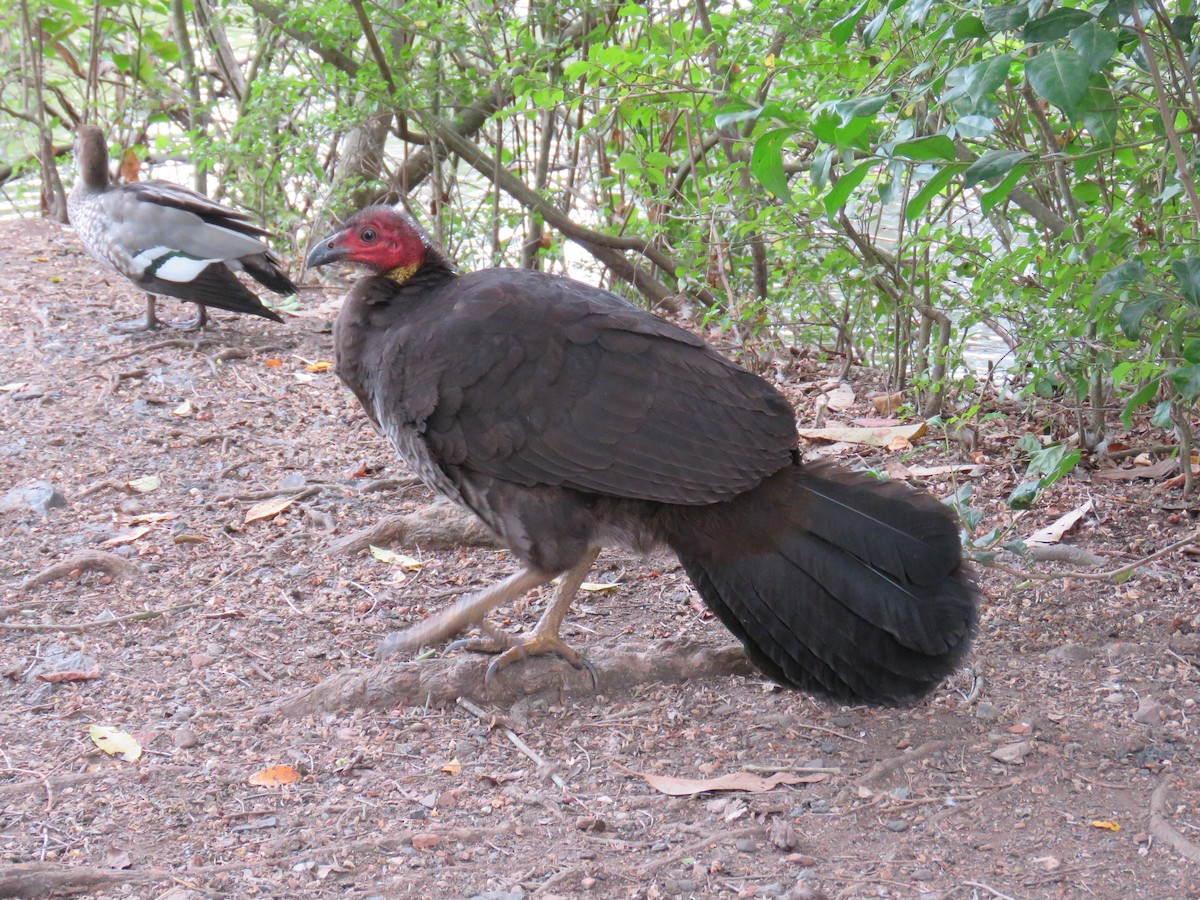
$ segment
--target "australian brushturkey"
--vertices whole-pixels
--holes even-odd
[[[429,487],[476,513],[522,561],[520,572],[385,640],[382,653],[418,648],[479,624],[492,636],[477,647],[504,651],[488,671],[529,654],[554,651],[579,666],[584,660],[557,636],[562,620],[600,545],[620,545],[643,551],[663,544],[675,552],[699,593],[766,675],[781,683],[852,701],[888,704],[910,701],[926,693],[957,666],[969,647],[976,625],[976,595],[962,561],[958,530],[951,511],[932,496],[831,466],[801,462],[792,408],[774,387],[708,348],[699,338],[603,290],[565,278],[527,270],[494,269],[459,275],[406,214],[383,206],[364,209],[310,251],[309,266],[352,261],[373,270],[348,293],[335,325],[336,367],[376,427]],[[557,595],[529,637],[509,637],[484,624],[486,612],[562,574]]]

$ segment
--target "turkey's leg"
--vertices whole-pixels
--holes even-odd
[[[423,646],[442,642],[473,625],[479,625],[490,610],[511,601],[535,588],[548,583],[553,579],[554,575],[526,566],[507,578],[476,593],[462,599],[408,629],[388,635],[380,645],[376,654],[377,658],[383,658],[401,652],[415,650]]]
[[[554,653],[578,669],[586,669],[592,677],[594,687],[599,687],[599,675],[593,665],[581,654],[565,643],[559,635],[562,623],[576,594],[583,583],[599,552],[599,548],[591,548],[576,566],[562,575],[554,598],[530,633],[523,636],[513,636],[488,628],[489,639],[493,642],[491,648],[483,646],[486,642],[482,640],[477,646],[465,645],[470,649],[490,649],[495,652],[497,644],[508,644],[507,648],[490,664],[485,675],[485,683],[491,680],[500,669],[531,656]]]

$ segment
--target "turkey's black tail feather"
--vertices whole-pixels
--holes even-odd
[[[774,475],[753,490],[723,504],[677,510],[667,529],[669,543],[709,607],[743,643],[751,659],[773,680],[845,700],[889,705],[912,701],[929,692],[959,664],[969,647],[977,622],[975,589],[962,561],[958,531],[951,510],[929,495],[829,466],[797,465]]]

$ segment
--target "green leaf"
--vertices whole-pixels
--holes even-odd
[[[1019,182],[1029,170],[1031,166],[1024,164],[1014,167],[998,185],[982,194],[980,201],[982,210],[985,214],[989,213],[995,206],[1004,201]]]
[[[1094,24],[1094,16],[1084,10],[1068,8],[1058,8],[1026,24],[1023,31],[1025,41],[1032,44],[1055,41],[1065,37],[1073,30],[1090,22]]]
[[[864,179],[870,170],[877,164],[877,160],[871,159],[860,164],[849,172],[840,177],[825,199],[824,205],[827,214],[831,219],[844,206],[852,193]]]
[[[1077,118],[1079,104],[1088,88],[1089,69],[1086,62],[1075,51],[1062,48],[1052,48],[1028,60],[1025,69],[1028,81],[1038,95],[1059,108],[1073,121]]]
[[[836,46],[845,46],[853,34],[856,26],[864,14],[871,0],[864,0],[855,9],[834,24],[829,31],[829,36]]]
[[[1113,145],[1116,141],[1119,122],[1119,106],[1112,94],[1106,78],[1102,75],[1094,75],[1080,105],[1081,121],[1088,132],[1098,144],[1105,147]]]
[[[791,197],[782,157],[782,146],[793,134],[792,128],[780,128],[764,133],[755,142],[750,161],[751,170],[761,183],[778,198],[790,202]]]
[[[1021,27],[1028,21],[1029,13],[1027,4],[1015,4],[1010,6],[992,7],[984,10],[983,19],[984,28],[989,33],[1011,30]]]
[[[1153,379],[1136,391],[1127,402],[1122,412],[1122,420],[1127,430],[1132,428],[1132,412],[1154,399],[1159,389],[1161,377]]]
[[[889,95],[881,95],[867,96],[836,102],[833,108],[841,117],[843,125],[847,125],[853,118],[869,118],[874,116],[887,102]]]
[[[921,216],[932,201],[951,181],[958,174],[964,171],[965,164],[942,166],[917,192],[911,199],[905,209],[905,219],[910,222]]]
[[[954,142],[943,133],[916,138],[898,143],[893,148],[893,155],[915,160],[924,161],[938,160],[945,161],[953,161],[955,157],[955,149]]]
[[[1151,423],[1154,427],[1161,428],[1169,428],[1173,426],[1172,415],[1172,400],[1167,400],[1159,403],[1151,417]]]
[[[1174,261],[1171,266],[1172,273],[1179,282],[1181,291],[1187,303],[1195,307],[1200,307],[1200,257],[1193,256]]]
[[[1142,321],[1148,313],[1156,312],[1164,300],[1160,295],[1146,299],[1127,302],[1122,305],[1118,318],[1119,327],[1126,337],[1135,341],[1140,338]]]
[[[1178,368],[1172,372],[1170,376],[1176,390],[1186,400],[1191,401],[1200,396],[1200,365],[1194,364]]]
[[[958,135],[967,139],[981,139],[991,136],[995,131],[994,121],[989,117],[978,115],[966,115],[954,122],[954,128]]]
[[[1040,479],[1022,483],[1011,493],[1007,501],[1009,507],[1017,510],[1032,509],[1041,490],[1041,484]]]
[[[1070,32],[1070,43],[1088,66],[1090,72],[1094,74],[1099,72],[1117,50],[1118,40],[1115,34],[1092,20],[1082,25]]]
[[[1145,279],[1147,273],[1144,263],[1139,259],[1134,259],[1121,264],[1108,271],[1098,280],[1092,298],[1099,298],[1124,289],[1139,283]]]
[[[743,109],[735,111],[718,113],[713,116],[713,123],[716,128],[720,129],[745,122],[757,120],[763,112],[763,107],[754,107],[756,108]]]
[[[1007,173],[1019,163],[1031,157],[1030,153],[1026,151],[993,150],[985,154],[969,166],[964,174],[964,188],[968,188],[980,182],[998,178]]]
[[[987,96],[993,93],[1003,85],[1007,79],[1012,60],[1009,55],[1005,54],[986,59],[967,68],[964,74],[964,85],[973,103],[977,105]]]
[[[951,34],[955,40],[967,40],[980,39],[988,37],[988,32],[980,18],[973,16],[965,16],[955,20]]]

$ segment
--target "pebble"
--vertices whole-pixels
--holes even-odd
[[[175,731],[173,736],[174,746],[178,749],[190,749],[198,746],[199,742],[198,734],[192,728],[180,728]]]
[[[1097,654],[1096,649],[1077,643],[1068,643],[1055,648],[1049,651],[1048,656],[1053,659],[1077,662],[1083,662],[1094,658]]]
[[[1139,700],[1137,709],[1132,716],[1136,723],[1149,725],[1160,724],[1166,720],[1167,716],[1162,704],[1150,698],[1144,697]]]
[[[894,819],[889,821],[885,824],[889,831],[898,833],[906,831],[909,829],[910,825],[906,820],[900,819]]]
[[[986,701],[982,701],[977,704],[974,714],[977,719],[989,722],[996,721],[1000,716],[1000,710],[992,703]]]
[[[735,846],[738,851],[745,853],[753,853],[758,849],[755,841],[749,838],[742,838],[735,841]]]
[[[0,512],[12,512],[27,508],[39,513],[43,518],[48,518],[50,508],[66,508],[67,502],[63,494],[49,482],[39,481],[19,486],[0,496]]]

